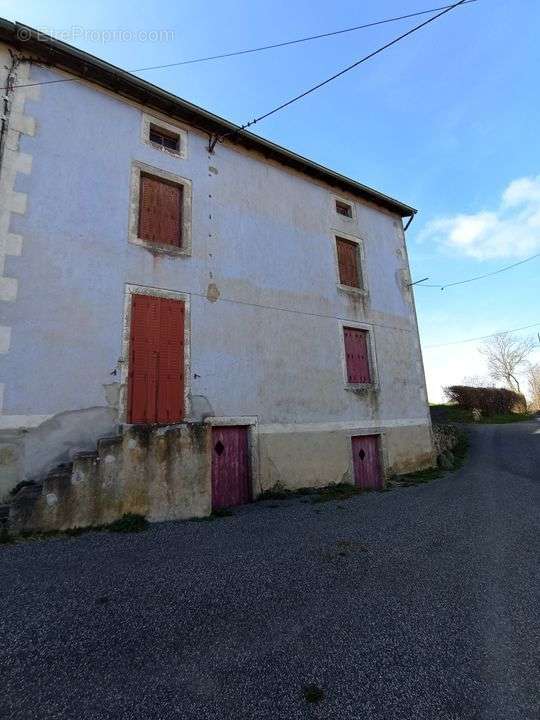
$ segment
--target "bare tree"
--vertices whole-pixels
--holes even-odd
[[[529,365],[527,374],[531,401],[530,405],[533,410],[538,411],[540,410],[540,364]]]
[[[507,388],[522,393],[517,375],[527,367],[527,359],[536,344],[532,337],[515,337],[506,332],[488,339],[479,350],[486,358],[490,376],[496,381],[501,381],[505,383]]]
[[[494,386],[493,381],[481,376],[476,375],[474,376],[464,376],[462,380],[462,385],[470,387],[479,388],[493,388]]]

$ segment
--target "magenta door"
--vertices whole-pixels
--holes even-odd
[[[251,483],[248,444],[248,428],[239,426],[214,426],[212,433],[213,448],[212,463],[212,506],[213,510],[244,504],[251,501]]]
[[[352,436],[353,463],[355,480],[355,485],[362,489],[382,489],[383,481],[380,461],[379,436],[375,435]]]

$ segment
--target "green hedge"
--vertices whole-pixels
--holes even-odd
[[[504,388],[488,388],[454,385],[445,388],[445,393],[450,402],[454,402],[460,407],[469,410],[477,409],[481,410],[484,415],[491,415],[508,414],[513,412],[522,413],[526,412],[527,406],[525,397],[521,394],[509,390]]]

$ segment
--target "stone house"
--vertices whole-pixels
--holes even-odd
[[[277,484],[291,489],[346,481],[379,488],[387,475],[429,466],[433,460],[433,444],[403,223],[416,213],[413,208],[293,153],[81,51],[18,24],[0,22],[0,80],[4,89],[0,153],[0,305],[3,311],[0,323],[0,501],[18,483],[27,524],[54,527],[97,522],[134,508],[155,519],[207,514],[211,508],[245,502]]]

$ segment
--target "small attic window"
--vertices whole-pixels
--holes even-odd
[[[152,144],[159,147],[172,152],[179,153],[180,151],[180,135],[153,124],[150,124],[149,129],[149,139]]]
[[[351,205],[345,202],[340,200],[335,201],[336,208],[336,212],[341,215],[348,218],[352,218],[353,216],[352,209]]]

